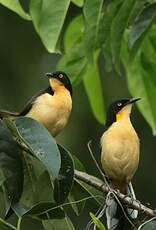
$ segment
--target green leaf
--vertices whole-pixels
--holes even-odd
[[[123,36],[125,30],[128,22],[129,17],[134,6],[135,0],[125,0],[121,6],[119,10],[112,23],[111,32],[111,48],[112,52],[113,62],[115,64],[115,68],[118,73],[120,73],[120,64],[121,66],[120,57],[120,52]]]
[[[30,3],[30,12],[35,28],[47,50],[52,53],[57,51],[57,44],[64,22],[69,6],[70,2],[70,0],[63,0],[59,1],[55,0],[48,1],[50,0],[31,0]]]
[[[116,14],[120,4],[120,1],[112,1],[105,7],[104,12],[104,14],[102,22],[100,26],[100,28],[99,35],[100,35],[99,39],[99,43],[104,45],[102,47],[102,51],[105,61],[105,68],[106,72],[108,72],[112,71],[113,67],[112,58],[111,46],[110,42],[110,38],[111,26],[114,18]]]
[[[100,220],[92,213],[90,213],[91,219],[92,217],[93,222],[98,228],[100,230],[106,230],[106,229]]]
[[[96,54],[94,58],[94,63],[92,64],[87,64],[86,70],[83,75],[83,81],[86,92],[94,115],[97,120],[98,121],[102,124],[104,124],[105,118],[104,107],[104,103],[102,91],[102,87],[101,85],[99,73],[97,63],[98,54]]]
[[[23,192],[21,197],[19,201],[13,208],[15,212],[18,216],[22,216],[28,214],[37,214],[53,207],[56,205],[54,198],[53,191],[53,189],[48,172],[43,167],[43,166],[40,161],[39,161],[35,158],[24,152],[23,155],[24,178]]]
[[[74,155],[72,154],[73,159],[74,161],[74,165],[75,169],[82,171],[86,171],[84,166],[80,160]]]
[[[11,125],[15,127],[14,128],[18,134],[18,136],[21,140],[21,141],[25,143],[27,147],[31,150],[32,154],[37,158],[44,164],[48,171],[53,182],[55,180],[54,179],[58,177],[59,170],[61,165],[61,162],[59,150],[55,141],[55,140],[44,126],[38,123],[37,121],[27,117],[19,117],[14,119],[14,121],[10,121]]]
[[[31,18],[23,9],[19,1],[20,0],[0,0],[0,4],[1,4],[11,10],[16,13],[21,17],[26,20],[31,20]]]
[[[95,1],[86,0],[84,6],[83,10],[84,12],[85,23],[84,40],[84,46],[86,51],[86,55],[89,61],[89,62],[93,62],[93,57],[94,51],[96,47],[97,40],[99,29],[100,20],[102,15],[102,12],[103,0],[93,0]]]
[[[65,53],[67,53],[73,49],[77,42],[80,42],[82,39],[83,34],[84,30],[83,18],[82,15],[78,15],[80,16],[75,17],[69,24],[66,30],[64,37],[64,45]],[[84,54],[83,50],[79,50],[80,54],[82,52]]]
[[[132,63],[127,62],[125,65],[126,70],[127,74],[128,87],[130,92],[133,97],[140,97],[143,99],[138,103],[137,104],[139,108],[139,109],[149,124],[153,131],[153,134],[156,135],[156,105],[155,101],[156,95],[156,83],[155,76],[156,72],[155,69],[156,51],[156,27],[154,26],[153,26],[150,31],[138,53]],[[123,61],[126,62],[127,58],[128,50],[127,52],[125,48],[123,56]]]
[[[83,50],[82,45],[83,44],[76,44],[74,48],[62,57],[57,65],[57,69],[63,69],[68,75],[69,76],[72,83],[72,85],[76,85],[80,83],[82,79],[82,75],[85,70],[86,64],[86,57],[85,59],[84,54],[85,53],[79,52]]]
[[[76,6],[81,7],[83,6],[84,2],[84,0],[71,0]]]
[[[86,64],[86,60],[84,52],[83,44],[81,42],[83,34],[83,30],[84,26],[83,24],[83,20],[82,16],[75,17],[69,25],[65,33],[64,42],[65,55],[61,58],[57,65],[57,70],[62,69],[67,73],[71,80],[73,85],[77,85],[82,80],[81,75],[83,72],[85,68]]]
[[[10,131],[2,120],[0,120],[0,164],[1,172],[3,172],[5,180],[4,181],[4,185],[6,189],[8,197],[6,201],[6,203],[8,211],[10,206],[15,204],[19,199],[21,195],[23,186],[23,168],[21,158],[21,152],[18,146],[14,140],[13,139]]]
[[[61,166],[58,177],[55,182],[55,191],[54,189],[55,195],[55,200],[59,203],[63,203],[68,196],[69,193],[71,189],[73,183],[74,171],[74,167],[72,158],[70,154],[65,148],[60,145],[58,145],[60,151],[61,157]]]
[[[105,197],[103,193],[93,187],[89,185],[84,182],[81,181],[77,179],[74,180],[77,182],[80,186],[81,184],[81,187],[85,189],[89,196],[92,196],[93,198],[96,202],[96,204],[100,205],[101,207],[101,205],[104,201]]]
[[[134,24],[129,34],[129,42],[128,40],[129,47],[131,51],[130,55],[134,58],[138,50],[141,45],[144,38],[147,33],[152,25],[152,24],[155,20],[154,21],[156,14],[156,3],[155,3],[148,5],[143,9],[138,18]]]
[[[75,229],[71,221],[67,215],[65,215],[65,218],[60,218],[60,219],[58,218],[46,220],[43,220],[42,223],[45,230],[55,230],[59,229],[68,230],[73,230]]]

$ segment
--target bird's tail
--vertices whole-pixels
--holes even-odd
[[[20,114],[19,113],[7,111],[5,110],[0,110],[0,119],[3,119],[5,117],[16,117]]]
[[[139,211],[128,208],[125,208],[123,205],[121,209],[121,207],[112,195],[108,193],[107,197],[106,198],[106,212],[107,226],[108,230],[123,230],[125,225],[125,223],[124,223],[126,219],[125,215],[127,215],[127,216],[130,220],[135,219],[136,219],[138,215],[138,212]],[[136,198],[131,182],[130,182],[127,188],[127,193],[132,199],[136,199]]]

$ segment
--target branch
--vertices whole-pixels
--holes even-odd
[[[132,198],[126,195],[126,196],[118,191],[111,189],[106,185],[105,185],[103,181],[93,176],[81,171],[75,170],[75,178],[76,178],[94,187],[100,191],[104,192],[105,193],[111,192],[115,193],[118,198],[124,203],[130,207],[139,211],[147,215],[148,216],[152,217],[156,217],[156,210],[154,210],[142,204],[140,201],[132,199]]]

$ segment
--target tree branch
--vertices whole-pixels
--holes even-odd
[[[105,185],[103,181],[93,176],[81,171],[75,170],[75,178],[81,180],[89,185],[93,186],[94,187],[100,191],[104,192],[105,193],[111,192],[115,193],[115,194],[118,198],[122,200],[123,204],[124,203],[130,207],[134,209],[138,210],[138,211],[143,213],[150,217],[156,217],[156,210],[154,210],[142,204],[139,200],[135,200],[130,197],[126,195],[126,196],[118,191],[111,189],[106,185]]]

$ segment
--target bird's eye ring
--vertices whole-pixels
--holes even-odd
[[[123,104],[119,102],[118,104],[117,102],[117,106],[119,106],[119,107]]]
[[[61,78],[63,78],[63,74],[59,74],[59,78],[63,79]]]

